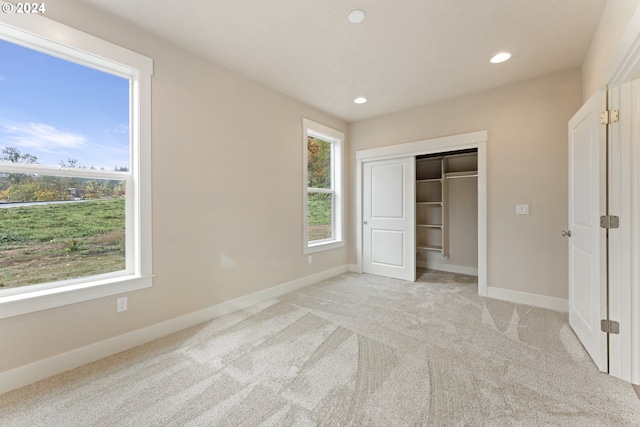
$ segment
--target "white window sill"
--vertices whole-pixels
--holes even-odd
[[[70,285],[4,296],[0,293],[0,319],[6,318],[76,303],[152,287],[153,276],[140,277],[131,275],[115,278],[105,279]]]
[[[308,254],[341,247],[345,247],[345,241],[343,240],[336,241],[335,239],[331,241],[315,243],[310,243],[303,251],[304,254]]]

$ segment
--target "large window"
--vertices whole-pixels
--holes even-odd
[[[0,194],[0,318],[151,286],[150,173],[150,94],[151,60],[140,55],[39,16],[30,16],[28,20],[5,15],[0,25]]]
[[[304,201],[304,253],[308,253],[343,246],[343,221],[342,166],[344,134],[338,131],[303,118],[303,149],[304,153],[303,170],[305,184]]]

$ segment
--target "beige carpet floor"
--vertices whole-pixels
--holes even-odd
[[[426,270],[416,284],[369,275],[345,274],[255,306],[0,396],[0,426],[416,426],[640,426],[640,401],[631,385],[598,372],[567,324],[567,314],[478,297],[475,278]]]

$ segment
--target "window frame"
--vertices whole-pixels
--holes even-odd
[[[0,39],[66,60],[129,79],[130,87],[130,170],[125,172],[74,169],[49,166],[2,163],[2,169],[7,172],[47,174],[61,176],[90,177],[100,179],[117,179],[126,181],[126,269],[116,272],[0,290],[0,319],[146,288],[152,287],[151,170],[151,78],[153,71],[153,61],[149,58],[109,42],[38,15],[0,14]]]
[[[344,148],[345,133],[305,118],[303,118],[303,193],[303,253],[307,254],[341,247],[345,246],[344,233]],[[308,137],[314,137],[332,144],[331,151],[331,189],[320,189],[308,187]],[[308,229],[308,195],[310,191],[318,193],[329,193],[333,194],[332,213],[332,238],[310,241]]]

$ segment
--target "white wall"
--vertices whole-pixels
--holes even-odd
[[[586,101],[598,88],[607,84],[614,67],[618,65],[616,62],[617,46],[635,13],[640,10],[640,0],[608,0],[603,11],[601,18],[582,66],[583,80],[583,100]]]
[[[487,192],[488,286],[563,299],[568,297],[567,241],[560,235],[567,223],[567,122],[581,105],[581,75],[579,67],[499,88],[430,105],[415,108],[351,124],[351,158],[355,159],[355,151],[359,150],[482,130],[488,130],[487,155]],[[515,204],[526,203],[530,205],[530,216],[515,215]],[[350,262],[355,263],[355,246],[350,251]],[[355,233],[355,217],[352,216],[352,240]],[[352,198],[352,208],[356,201]]]
[[[130,293],[127,313],[115,313],[115,296],[0,320],[0,373],[274,286],[346,264],[347,248],[314,254],[311,266],[302,252],[302,116],[345,132],[349,131],[346,123],[246,79],[138,30],[111,16],[100,13],[84,3],[67,0],[56,0],[55,4],[47,5],[47,17],[149,56],[154,60],[152,104],[153,164],[153,270],[156,275],[153,288]]]

